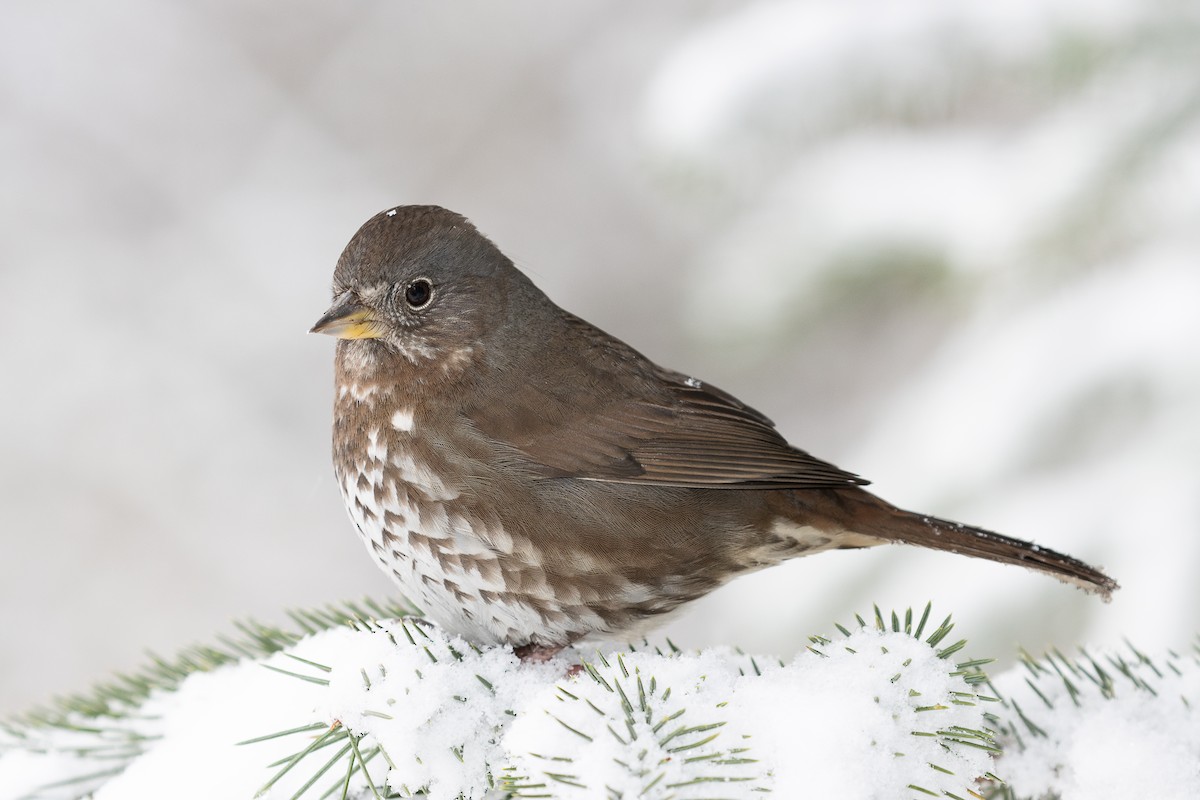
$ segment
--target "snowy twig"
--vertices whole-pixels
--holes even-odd
[[[778,796],[1003,798],[1181,796],[1200,773],[1200,650],[1154,659],[1140,652],[1032,658],[992,682],[979,669],[987,660],[958,658],[966,642],[951,640],[952,623],[930,623],[930,612],[876,613],[828,636],[812,636],[807,650],[788,663],[723,648],[690,654],[671,645],[582,650],[544,664],[524,664],[507,648],[480,648],[405,616],[404,608],[362,603],[291,615],[299,631],[249,624],[220,648],[194,648],[173,660],[157,659],[145,670],[6,724],[0,737],[0,798],[76,799],[98,791],[105,800],[152,796],[189,797],[340,798],[642,798],[754,798],[768,791]],[[997,736],[1010,750],[1000,759]]]

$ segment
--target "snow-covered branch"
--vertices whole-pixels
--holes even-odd
[[[0,797],[129,799],[146,797],[219,798],[429,797],[434,798],[730,798],[818,796],[848,798],[1046,796],[1131,797],[1153,784],[1155,798],[1193,790],[1200,761],[1200,668],[1196,653],[1154,661],[1139,653],[1032,659],[989,684],[977,661],[962,656],[963,642],[949,643],[950,619],[937,626],[925,615],[877,615],[821,638],[788,664],[723,648],[696,653],[650,647],[578,651],[544,664],[522,664],[507,648],[481,650],[416,620],[349,607],[350,625],[332,624],[340,612],[298,615],[299,631],[247,626],[244,639],[197,650],[101,688],[96,697],[72,699],[59,711],[36,714],[8,725],[0,741]],[[1136,749],[1136,766],[1111,751]],[[998,760],[998,735],[1010,751]]]

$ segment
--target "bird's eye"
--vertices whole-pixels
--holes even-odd
[[[430,302],[433,292],[433,288],[431,282],[427,279],[421,278],[415,280],[408,284],[405,290],[405,302],[413,309],[419,309],[424,307]]]

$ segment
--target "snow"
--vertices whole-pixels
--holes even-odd
[[[964,797],[983,790],[984,777],[999,772],[1022,798],[1055,791],[1064,798],[1185,797],[1200,781],[1200,672],[1195,656],[1124,660],[1112,656],[1115,698],[1090,692],[1079,665],[1074,702],[1052,666],[1031,662],[997,678],[994,687],[969,679],[974,665],[900,630],[863,626],[835,638],[813,637],[813,646],[787,664],[722,648],[693,653],[661,652],[654,648],[575,652],[588,666],[574,674],[565,655],[543,664],[522,664],[508,648],[479,649],[423,623],[396,620],[314,634],[281,653],[188,676],[175,692],[157,692],[135,713],[109,724],[79,719],[80,731],[27,730],[39,743],[0,737],[0,798],[79,796],[76,785],[38,793],[36,787],[118,765],[71,754],[97,743],[87,728],[117,725],[152,738],[120,774],[100,783],[94,800],[116,800],[312,796],[347,786],[350,797],[371,796],[367,781],[408,797],[424,791],[431,800],[531,795],[560,798],[692,796],[684,788],[720,786],[720,796],[740,800],[770,792],[783,797],[895,798],[909,791]],[[988,730],[1004,731],[1009,752],[997,760]],[[328,743],[284,770],[288,758],[315,743]]]
[[[71,797],[65,792],[45,791],[43,787],[52,782],[61,780],[63,776],[86,775],[97,771],[96,765],[69,754],[56,752],[46,753],[24,750],[15,750],[0,756],[0,798],[20,798],[31,796],[50,798]]]
[[[562,676],[568,665],[560,660],[542,665],[521,665],[509,648],[494,648],[478,651],[461,638],[449,638],[434,629],[397,623],[388,625],[365,644],[366,650],[349,669],[335,669],[331,675],[325,719],[339,721],[357,733],[367,733],[388,753],[394,766],[386,776],[395,789],[408,792],[426,788],[432,797],[482,797],[488,789],[488,765],[502,763],[503,755],[497,736],[511,718],[509,710],[518,707],[525,696]]]
[[[788,798],[805,796],[880,798],[895,797],[902,787],[919,785],[940,795],[945,791],[964,795],[976,778],[992,770],[992,759],[987,750],[969,748],[949,749],[935,736],[919,735],[952,728],[977,729],[986,726],[982,716],[988,705],[970,696],[970,705],[957,705],[962,692],[971,693],[960,677],[950,675],[953,665],[933,656],[928,646],[906,635],[862,629],[832,648],[825,648],[826,659],[804,655],[768,680],[744,680],[735,695],[739,728],[755,731],[756,749],[774,769],[774,792]]]
[[[295,751],[288,740],[276,740],[240,747],[235,743],[311,722],[314,708],[327,696],[319,685],[286,677],[263,668],[263,663],[294,672],[298,663],[281,653],[261,662],[254,661],[190,676],[175,693],[157,695],[145,708],[148,715],[161,717],[162,740],[96,793],[95,800],[158,797],[164,785],[173,785],[172,796],[181,800],[221,797],[251,797],[271,776],[264,766]],[[289,652],[300,657],[319,656],[348,669],[368,652],[362,647],[370,641],[357,639],[351,630],[332,630],[306,639]],[[303,780],[281,781],[281,790],[270,797],[283,796],[287,786],[295,793]]]
[[[1158,799],[1195,797],[1200,781],[1200,649],[1182,657],[1172,654],[1153,660],[1135,654],[1102,653],[1071,660],[1055,657],[1052,668],[1019,666],[996,679],[994,686],[1007,703],[1018,705],[1031,724],[1014,720],[1015,732],[1002,763],[1005,778],[1024,796],[1040,797],[1052,794],[1062,800],[1149,797]]]

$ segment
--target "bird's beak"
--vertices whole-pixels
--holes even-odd
[[[350,292],[345,292],[337,297],[331,307],[308,332],[313,333],[322,333],[344,339],[354,339],[377,338],[383,334],[383,328],[379,320],[371,310],[358,302]]]

